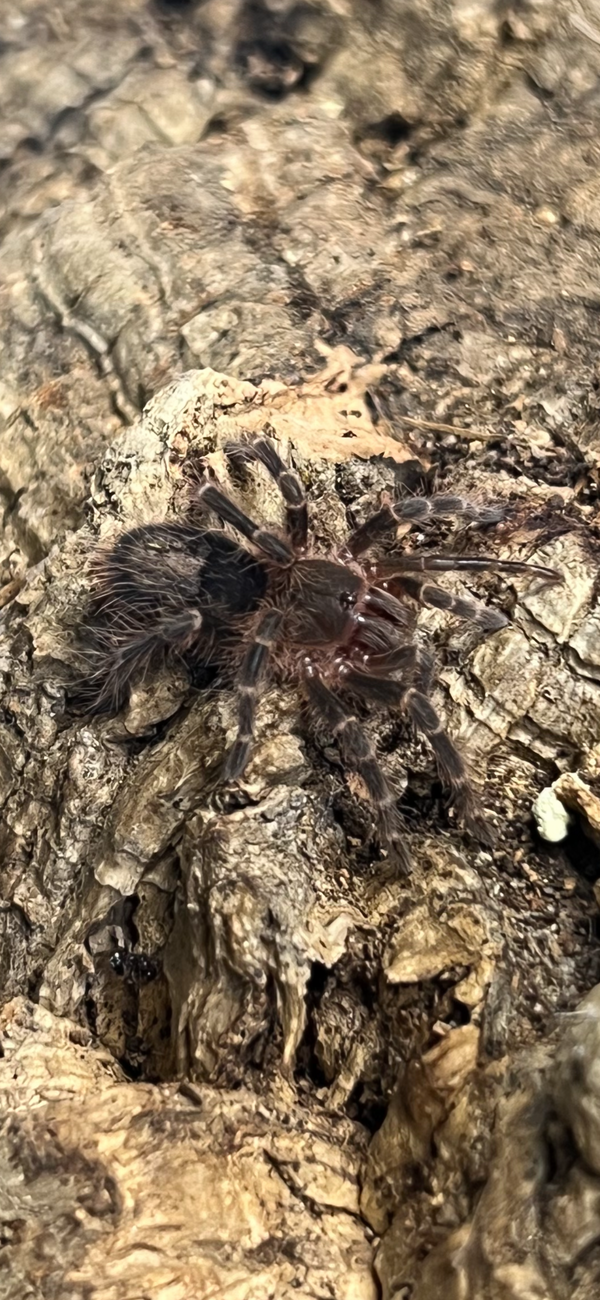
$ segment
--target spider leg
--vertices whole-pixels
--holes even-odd
[[[378,576],[393,576],[397,573],[418,572],[470,572],[479,573],[495,571],[523,574],[536,574],[550,581],[559,582],[564,580],[559,571],[526,562],[504,560],[489,556],[479,557],[464,555],[427,555],[407,554],[387,558],[377,561],[375,566]]]
[[[498,522],[505,516],[501,506],[478,506],[466,499],[455,495],[440,494],[429,498],[415,498],[402,502],[385,501],[380,510],[369,517],[351,533],[346,544],[353,557],[357,557],[387,533],[403,523],[416,523],[435,518],[463,517],[470,521],[485,524],[493,524]]]
[[[351,660],[366,668],[376,676],[386,676],[393,672],[400,671],[424,682],[422,689],[427,690],[432,676],[434,663],[433,658],[412,640],[408,641],[404,637],[412,635],[416,620],[414,612],[386,589],[370,587],[362,601],[367,617],[358,615],[356,632],[349,646]]]
[[[481,839],[490,842],[490,833],[485,821],[478,812],[476,796],[470,784],[462,756],[445,730],[432,704],[423,691],[413,684],[384,678],[372,678],[369,674],[346,669],[343,674],[343,685],[359,697],[388,708],[398,706],[404,710],[417,730],[424,734],[433,750],[440,775],[450,789],[454,803],[469,829]],[[422,684],[429,684],[422,678]]]
[[[345,760],[362,777],[376,811],[379,824],[383,835],[388,844],[394,848],[404,865],[408,866],[408,855],[403,843],[404,825],[397,807],[397,800],[380,766],[373,748],[355,716],[348,712],[338,698],[324,683],[311,666],[307,671],[304,681],[304,685],[309,702],[324,719],[331,729]]]
[[[390,620],[395,627],[411,627],[414,623],[414,616],[409,608],[388,591],[378,587],[370,587],[364,598],[364,604],[369,615],[382,616]]]
[[[268,663],[270,647],[276,640],[283,616],[279,610],[269,609],[261,616],[252,641],[243,659],[237,681],[239,696],[237,737],[226,758],[223,775],[225,781],[235,780],[243,774],[249,760],[254,732],[257,702],[261,684],[264,679]]]
[[[137,675],[147,670],[160,654],[166,656],[168,651],[185,650],[198,636],[202,628],[202,616],[197,609],[189,609],[179,614],[157,620],[152,627],[127,630],[118,626],[95,629],[92,642],[91,657],[98,662],[98,668],[79,683],[72,698],[72,705],[87,712],[117,712],[126,698],[129,686]]]
[[[415,643],[411,642],[381,654],[367,654],[363,656],[363,664],[369,678],[388,678],[392,673],[401,672],[404,681],[409,681],[421,691],[427,693],[431,688],[434,670],[434,660],[432,655]]]
[[[298,476],[289,470],[270,441],[263,436],[246,443],[228,443],[225,448],[225,454],[234,462],[242,463],[252,458],[263,464],[275,481],[285,502],[285,508],[287,532],[293,546],[297,549],[302,549],[306,546],[308,533],[308,510],[304,491]]]
[[[383,654],[396,650],[399,644],[398,628],[388,620],[370,615],[356,615],[355,622],[355,630],[349,647],[354,657],[358,656]]]
[[[509,621],[503,613],[483,605],[473,600],[454,595],[444,589],[415,577],[396,573],[390,581],[396,589],[421,604],[446,611],[461,619],[475,623],[486,631],[496,631],[506,626]]]
[[[248,516],[219,488],[211,482],[206,482],[194,493],[194,503],[214,511],[224,522],[229,524],[239,532],[270,560],[278,565],[288,565],[293,561],[294,553],[288,543],[258,525]]]

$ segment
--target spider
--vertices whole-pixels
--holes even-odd
[[[358,772],[372,802],[383,842],[406,862],[405,831],[396,796],[349,701],[403,711],[432,748],[442,778],[467,829],[486,841],[490,837],[460,754],[442,724],[430,700],[434,665],[432,655],[415,641],[416,609],[421,605],[436,607],[491,633],[507,624],[504,614],[434,585],[428,575],[452,571],[534,573],[550,581],[562,580],[556,570],[490,557],[393,552],[380,559],[364,557],[399,526],[453,516],[487,525],[501,521],[504,512],[497,506],[478,506],[454,494],[395,501],[384,495],[379,508],[354,530],[333,555],[316,555],[310,540],[307,502],[299,477],[286,466],[272,442],[263,436],[224,448],[232,469],[244,472],[248,462],[259,462],[276,483],[284,503],[285,529],[268,528],[250,518],[213,478],[203,477],[192,489],[189,515],[182,520],[136,527],[94,561],[95,587],[86,628],[95,670],[79,684],[78,701],[90,712],[119,710],[133,681],[162,659],[180,658],[190,668],[235,662],[238,699],[237,735],[224,763],[223,778],[228,784],[242,777],[250,759],[260,694],[270,676],[299,682],[304,698],[334,736],[346,764]],[[205,526],[207,512],[221,520],[219,529]]]

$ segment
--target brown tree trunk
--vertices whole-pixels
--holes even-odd
[[[600,15],[571,4],[438,6],[431,0],[289,3],[85,6],[74,1],[55,13],[33,3],[0,15],[2,132],[0,291],[2,295],[3,695],[0,734],[2,937],[1,953],[0,1297],[112,1300],[297,1297],[402,1300],[588,1300],[600,1289],[600,968],[596,931],[600,792],[597,383],[600,205],[597,77],[600,70]],[[94,548],[131,526],[181,511],[186,457],[205,456],[225,479],[224,441],[265,428],[293,459],[310,496],[312,534],[326,551],[383,491],[420,491],[429,485],[507,504],[506,523],[468,546],[560,568],[563,586],[485,578],[478,592],[511,615],[509,627],[487,638],[431,609],[420,617],[419,634],[438,654],[437,708],[468,758],[497,838],[488,850],[466,837],[442,799],[430,753],[399,717],[367,724],[409,822],[412,874],[402,877],[379,848],[361,786],[342,768],[325,730],[309,726],[293,684],[271,686],[262,703],[256,749],[236,802],[225,801],[215,779],[236,724],[233,692],[165,672],[138,686],[118,718],[79,722],[65,709]],[[253,514],[274,518],[278,496],[258,473],[243,489]],[[410,544],[439,545],[435,532]]]

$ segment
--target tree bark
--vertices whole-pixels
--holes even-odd
[[[597,89],[600,37],[590,13],[562,4],[441,9],[430,0],[382,3],[236,4],[85,6],[72,2],[56,17],[23,3],[20,26],[4,17],[0,279],[2,297],[3,691],[0,744],[2,868],[0,1209],[6,1270],[0,1296],[113,1300],[288,1296],[433,1300],[587,1300],[600,1286],[600,964],[596,932],[600,789],[597,382],[600,200]],[[441,797],[431,755],[400,718],[370,718],[369,732],[409,820],[412,873],[401,877],[379,848],[360,784],[343,771],[326,731],[310,726],[293,684],[272,683],[262,703],[256,749],[235,801],[220,794],[216,777],[235,728],[235,698],[226,685],[204,688],[166,670],[138,686],[118,718],[80,723],[66,709],[94,549],[135,524],[177,516],[183,507],[185,462],[202,455],[226,481],[225,441],[260,429],[275,437],[307,486],[315,542],[326,553],[384,491],[409,492],[432,486],[506,504],[506,522],[485,537],[457,535],[454,545],[558,567],[563,586],[485,578],[478,593],[510,614],[510,626],[487,638],[431,609],[419,617],[419,635],[438,655],[436,706],[468,759],[497,838],[489,851],[466,837]],[[241,490],[250,514],[276,519],[278,496],[258,472]],[[436,550],[445,536],[432,531],[410,544]]]

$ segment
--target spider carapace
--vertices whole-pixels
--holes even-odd
[[[480,507],[455,495],[440,495],[397,502],[384,498],[378,509],[350,534],[335,556],[319,556],[311,545],[307,503],[299,477],[286,466],[270,439],[259,437],[224,449],[234,469],[258,461],[276,481],[284,503],[285,529],[256,524],[213,479],[205,478],[192,489],[189,513],[183,520],[143,526],[127,532],[94,561],[94,589],[85,628],[92,669],[76,691],[80,705],[90,712],[115,711],[123,704],[133,683],[162,660],[182,660],[189,666],[229,666],[238,696],[238,733],[225,761],[223,777],[228,783],[241,778],[250,758],[260,693],[269,679],[297,681],[306,699],[333,735],[348,766],[359,772],[374,807],[382,840],[406,858],[404,827],[397,800],[351,702],[401,710],[430,743],[441,775],[466,826],[485,839],[489,837],[460,753],[447,734],[429,698],[433,679],[433,656],[414,639],[417,605],[431,605],[492,632],[507,624],[504,614],[438,587],[429,576],[443,571],[532,573],[551,581],[561,580],[556,570],[480,556],[393,552],[377,559],[377,543],[402,525],[455,516],[482,524],[494,524],[504,516],[500,507]],[[205,516],[211,513],[221,521],[221,529],[206,527]]]

